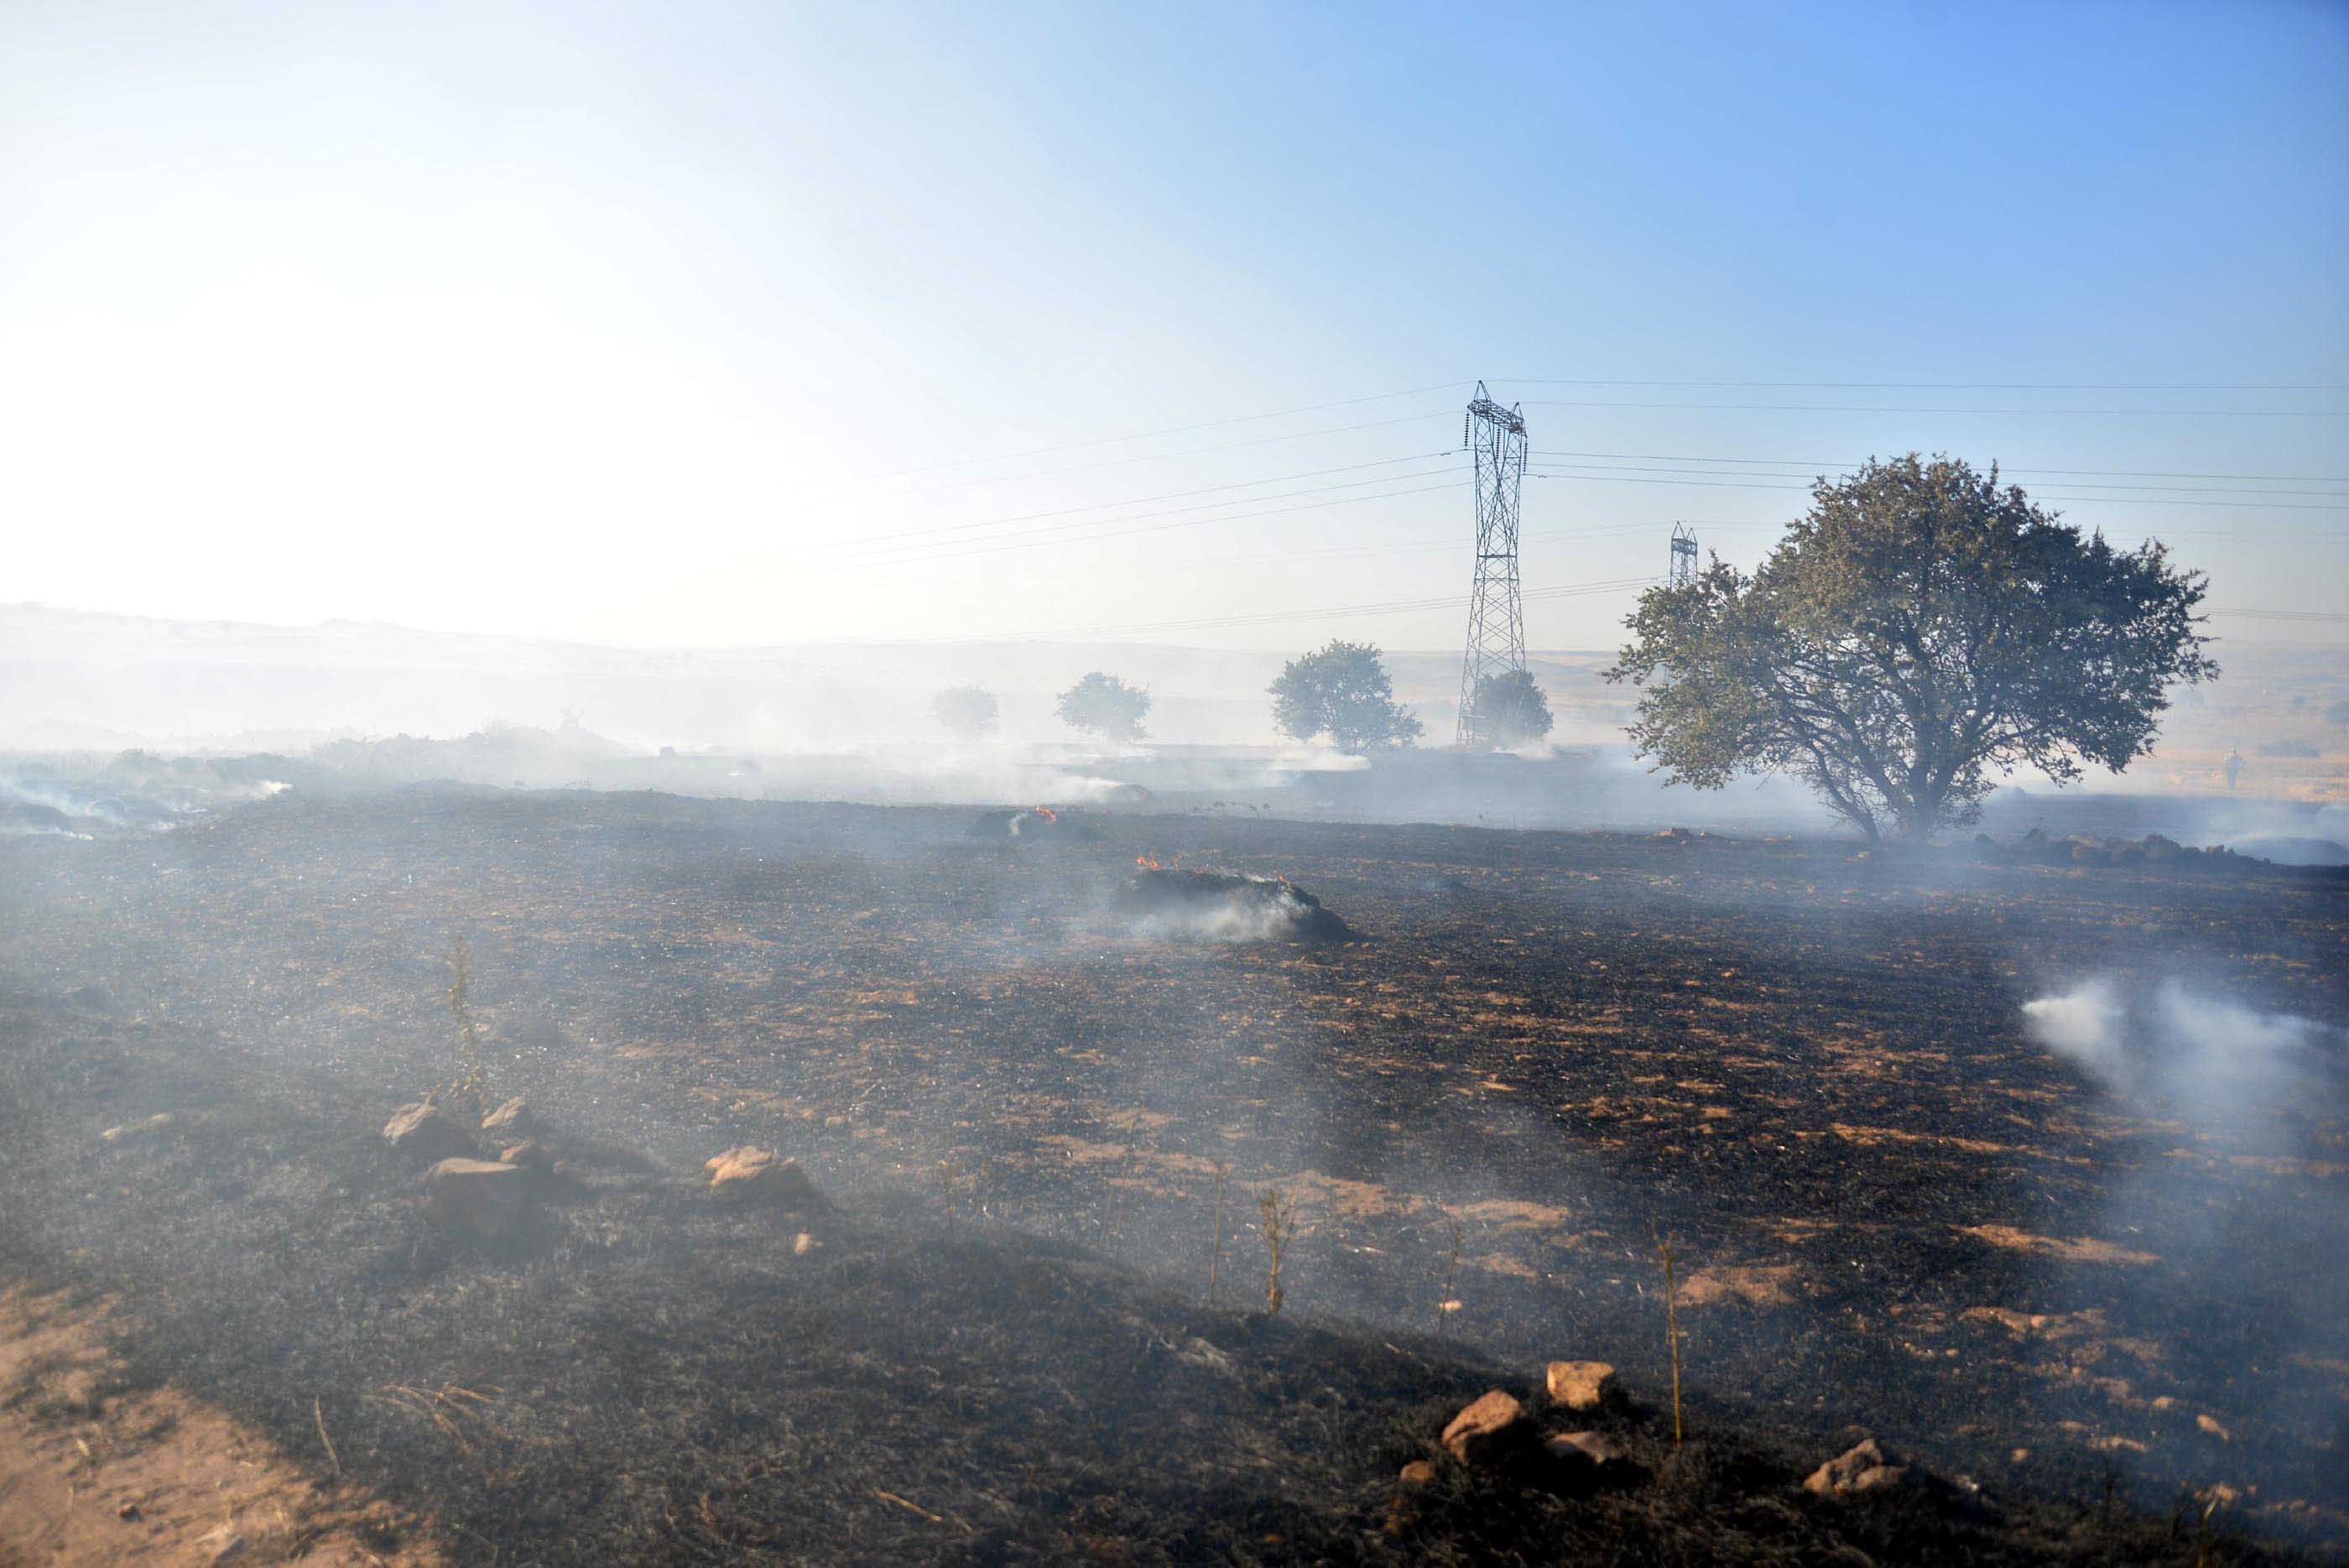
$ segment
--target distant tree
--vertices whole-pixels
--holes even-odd
[[[2066,524],[1962,462],[1910,455],[1814,485],[1812,507],[1752,576],[1715,560],[1690,584],[1650,589],[1627,624],[1634,637],[1606,678],[1643,687],[1630,737],[1675,782],[1718,789],[1739,773],[1791,773],[1874,840],[1888,826],[1915,838],[1974,817],[1998,771],[2025,765],[2068,783],[2091,761],[2117,772],[2149,750],[2171,686],[2208,680],[2219,672],[2197,630],[2207,579],[2170,566],[2158,542],[2125,551]]]
[[[999,716],[999,703],[994,694],[979,687],[974,685],[951,688],[937,694],[929,707],[935,719],[959,741],[973,742],[995,730]]]
[[[1131,686],[1115,677],[1099,671],[1089,673],[1058,697],[1056,711],[1062,721],[1073,729],[1099,733],[1112,741],[1130,742],[1143,737],[1143,722],[1151,705],[1151,696],[1145,689]]]
[[[1554,721],[1545,694],[1527,671],[1514,670],[1481,679],[1473,695],[1473,732],[1494,745],[1506,747],[1537,741],[1550,732]]]
[[[1377,646],[1333,640],[1324,648],[1288,662],[1281,675],[1268,689],[1274,701],[1274,718],[1280,731],[1303,742],[1327,732],[1339,751],[1358,754],[1378,748],[1410,745],[1424,730],[1420,719],[1393,701],[1391,679]]]

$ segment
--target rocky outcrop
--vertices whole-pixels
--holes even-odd
[[[752,1145],[725,1150],[706,1162],[711,1195],[725,1200],[754,1203],[793,1211],[821,1207],[822,1199],[797,1160],[780,1158],[772,1151]]]
[[[523,1168],[511,1163],[453,1157],[438,1162],[426,1176],[428,1203],[435,1220],[451,1229],[491,1239],[510,1233],[521,1221],[526,1202],[526,1182]]]
[[[1547,1364],[1545,1376],[1547,1392],[1552,1404],[1569,1411],[1581,1412],[1598,1409],[1616,1393],[1615,1369],[1611,1364],[1595,1361],[1554,1361]]]
[[[1464,1407],[1445,1428],[1441,1438],[1444,1447],[1464,1464],[1483,1467],[1502,1462],[1528,1445],[1533,1427],[1521,1402],[1503,1390],[1494,1389]]]
[[[1821,1465],[1804,1480],[1805,1489],[1822,1496],[1843,1496],[1869,1490],[1898,1482],[1908,1474],[1908,1466],[1896,1462],[1872,1437]]]
[[[393,1151],[419,1160],[435,1161],[454,1158],[477,1156],[479,1151],[471,1136],[450,1114],[431,1101],[402,1106],[385,1126],[381,1134],[385,1142]]]

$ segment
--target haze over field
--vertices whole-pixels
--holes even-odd
[[[0,1564],[1909,1564],[2315,1568],[2349,1546],[2349,8],[2312,0],[1577,7],[863,3],[0,3]]]

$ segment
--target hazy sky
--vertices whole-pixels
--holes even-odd
[[[2171,538],[2227,607],[2349,610],[2349,5],[2282,4],[1696,7],[730,6],[125,6],[5,0],[0,30],[0,600],[287,623],[346,617],[656,645],[1052,633],[1288,648],[1343,633],[1419,649],[1458,641],[1472,509],[1456,448],[1469,381],[1526,402],[1541,477],[1525,487],[1529,637],[1544,647],[1611,643],[1629,591],[1558,592],[1658,572],[1672,519],[1750,564],[1817,469],[1918,446],[2002,462],[2079,521]],[[2338,622],[2222,622],[2226,636],[2342,636]],[[1292,612],[1426,600],[1429,607],[1332,618]]]

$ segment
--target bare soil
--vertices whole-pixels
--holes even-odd
[[[338,802],[280,799],[153,839],[0,842],[0,1271],[43,1287],[112,1292],[121,1389],[202,1401],[321,1478],[333,1472],[408,1513],[450,1560],[1660,1560],[2245,1561],[2349,1542],[2349,1330],[2342,1320],[2349,1149],[2336,1052],[2252,1129],[2097,1085],[2027,1039],[2019,1003],[2096,973],[2147,986],[2169,978],[2335,1026],[2349,1019],[2349,877],[2253,867],[2073,867],[1873,857],[1820,845],[1113,816],[1097,843],[978,845],[962,812],[418,791]],[[454,930],[471,941],[494,1092],[527,1095],[591,1189],[495,1249],[440,1236],[375,1128],[457,1064],[442,961]],[[1551,1356],[1615,1361],[1635,1400],[1611,1419],[1648,1478],[1628,1491],[1568,1500],[1456,1470],[1399,1520],[1392,1478],[1485,1386],[1528,1392]],[[1114,907],[1137,855],[1295,879],[1361,936],[1344,944],[1226,943],[1138,936]],[[842,1206],[811,1227],[715,1209],[693,1187],[703,1158],[749,1141],[802,1158]],[[1864,1429],[1914,1454],[1951,1491],[1829,1504],[1794,1483]],[[1692,1447],[1670,1448],[1657,1233],[1677,1259]],[[1296,1203],[1282,1319],[1263,1317],[1262,1191]]]
[[[93,1568],[113,1564],[179,1564],[205,1558],[202,1537],[223,1527],[244,1540],[242,1561],[298,1561],[336,1568],[428,1568],[440,1561],[413,1519],[350,1486],[307,1473],[261,1432],[176,1387],[128,1387],[124,1364],[109,1351],[108,1309],[64,1292],[40,1294],[18,1285],[0,1291],[0,1565]]]

